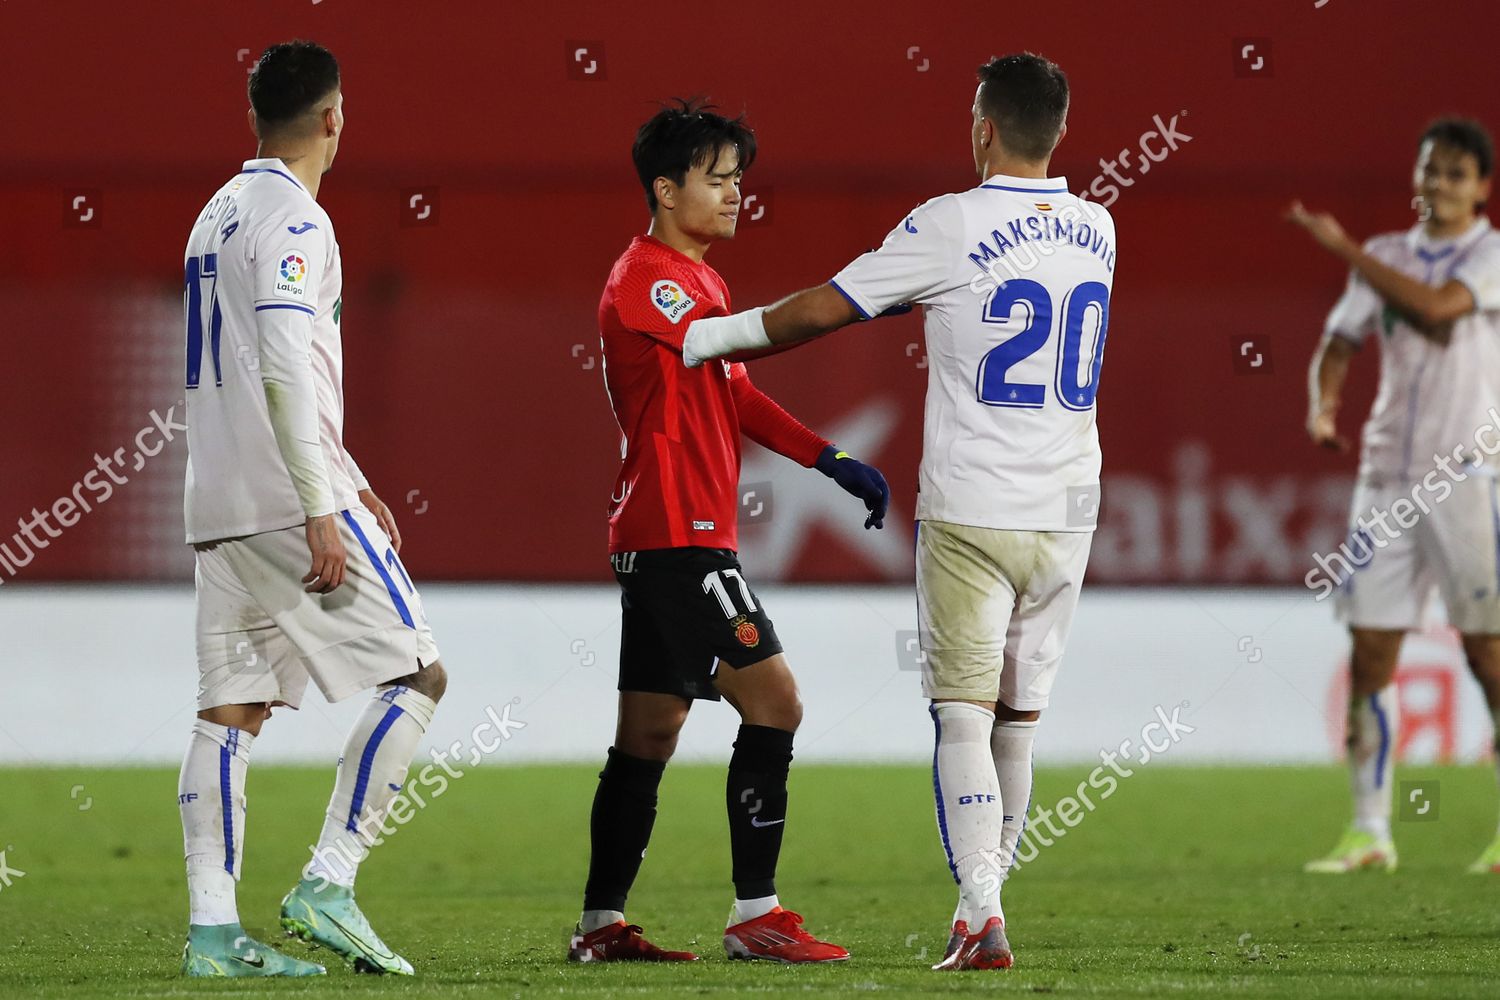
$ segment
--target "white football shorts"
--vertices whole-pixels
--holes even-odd
[[[1464,634],[1500,634],[1500,499],[1495,478],[1470,470],[1466,479],[1453,483],[1443,480],[1437,490],[1421,490],[1413,485],[1363,481],[1357,485],[1352,504],[1350,534],[1339,550],[1352,569],[1337,590],[1336,607],[1341,619],[1355,628],[1410,630],[1424,626],[1424,613],[1435,592],[1441,595],[1450,624]],[[1372,510],[1388,512],[1383,530],[1370,515]],[[1412,500],[1415,488],[1430,511],[1424,515]],[[1451,485],[1451,493],[1443,495],[1444,485]]]
[[[307,593],[301,580],[310,569],[311,560],[302,525],[196,546],[197,645],[200,710],[231,704],[276,703],[298,708],[310,675],[330,703],[413,673],[435,662],[439,656],[419,595],[375,516],[361,506],[336,514],[347,555],[346,580],[337,590],[325,595]]]
[[[1000,702],[1020,712],[1046,708],[1078,601],[1092,540],[1092,533],[995,529],[923,520],[918,525],[916,573],[924,697]]]

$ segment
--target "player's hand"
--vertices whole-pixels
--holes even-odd
[[[1344,256],[1357,247],[1331,213],[1310,213],[1299,201],[1294,201],[1286,215],[1287,220],[1302,227],[1322,246],[1340,256]]]
[[[401,536],[393,516],[389,509],[372,490],[367,488],[359,491],[358,496],[363,504],[376,518],[378,523],[390,540],[393,550],[399,554],[401,547]]]
[[[311,568],[308,574],[301,579],[308,593],[328,594],[338,587],[345,581],[347,555],[339,531],[335,514],[309,518],[306,522],[306,537],[312,560]]]
[[[884,476],[875,468],[853,459],[832,445],[828,445],[818,457],[815,467],[831,478],[847,492],[863,501],[869,514],[864,527],[881,529],[889,506],[890,491]]]
[[[1319,447],[1345,454],[1350,448],[1348,440],[1337,432],[1335,418],[1333,412],[1318,412],[1309,417],[1307,428],[1309,436],[1313,443]]]

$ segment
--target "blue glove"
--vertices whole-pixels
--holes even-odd
[[[847,492],[863,501],[869,513],[864,527],[881,529],[889,506],[890,490],[884,477],[876,468],[857,461],[830,444],[820,454],[814,467],[831,478]]]

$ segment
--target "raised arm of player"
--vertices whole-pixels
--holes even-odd
[[[866,527],[883,528],[883,521],[889,507],[890,493],[886,480],[878,470],[854,459],[801,423],[767,395],[753,385],[742,364],[734,364],[730,374],[730,384],[742,433],[753,441],[808,468],[816,468],[865,504],[867,512]]]
[[[1474,290],[1465,281],[1456,276],[1437,288],[1402,273],[1374,257],[1348,235],[1330,213],[1311,213],[1299,202],[1294,202],[1287,215],[1288,220],[1305,229],[1319,244],[1349,264],[1383,300],[1400,313],[1423,335],[1440,342],[1446,343],[1451,322],[1475,310],[1477,301]]]
[[[728,316],[695,321],[689,328],[683,347],[684,363],[692,368],[706,359],[728,356],[738,361],[777,352],[824,335],[856,321],[891,314],[902,306],[944,291],[952,277],[950,233],[958,230],[958,209],[948,195],[924,203],[890,232],[881,246],[860,256],[828,282],[799,292],[772,305]]]
[[[312,333],[318,284],[328,255],[322,232],[316,228],[297,233],[277,219],[263,230],[254,243],[256,314],[260,352],[260,375],[277,444],[306,516],[306,537],[311,557],[310,571],[301,579],[310,593],[329,593],[344,581],[346,555],[334,517],[334,499],[320,437],[319,418],[311,354]]]

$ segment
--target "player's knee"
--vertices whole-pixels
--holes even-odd
[[[392,682],[392,684],[406,687],[428,698],[435,703],[441,700],[446,690],[448,678],[446,671],[441,662],[435,662],[407,676]]]
[[[782,704],[778,707],[781,718],[781,724],[777,727],[792,732],[796,732],[800,726],[803,718],[803,705],[797,692],[795,688],[786,695]]]
[[[1352,694],[1357,697],[1367,696],[1388,685],[1393,679],[1399,654],[1403,633],[1397,631],[1354,629],[1352,633],[1352,645],[1350,661]]]
[[[995,706],[995,717],[998,722],[1033,722],[1039,720],[1040,710],[1018,710],[1010,707],[1002,701],[998,701]]]
[[[620,733],[616,742],[617,748],[630,756],[648,760],[664,762],[670,760],[674,753],[678,742],[678,729],[666,727],[653,727],[651,728]]]
[[[1473,675],[1484,690],[1488,700],[1493,704],[1500,698],[1500,642],[1495,637],[1487,635],[1467,636],[1463,636],[1463,648],[1466,661]]]
[[[270,716],[270,706],[266,703],[249,703],[219,706],[198,712],[199,719],[219,725],[244,731],[254,737],[258,736],[264,723]]]

